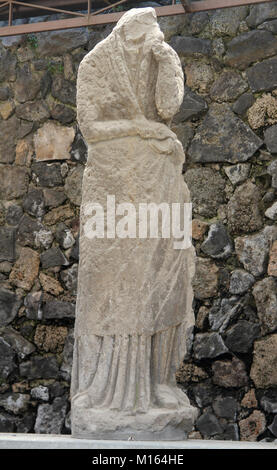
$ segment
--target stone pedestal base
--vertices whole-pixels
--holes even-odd
[[[123,440],[127,439],[144,440],[164,440],[173,441],[186,439],[187,434],[191,431],[198,414],[198,410],[192,406],[182,407],[175,409],[168,409],[152,408],[146,413],[128,414],[127,412],[95,409],[86,409],[75,406],[72,411],[72,436],[76,438],[91,439],[106,439]]]

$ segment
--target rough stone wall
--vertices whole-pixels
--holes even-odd
[[[191,400],[201,411],[191,438],[247,440],[274,439],[277,435],[277,230],[277,194],[277,1],[267,4],[159,19],[165,36],[180,56],[186,77],[186,91],[183,105],[172,126],[184,146],[187,155],[183,174],[190,188],[193,202],[193,236],[198,258],[194,281],[196,326],[191,341],[191,350],[177,375],[179,384],[187,391]],[[112,26],[84,29],[1,39],[0,44],[0,380],[0,432],[70,433],[69,394],[78,258],[78,223],[82,174],[86,158],[86,148],[76,123],[75,93],[78,64],[85,54],[110,32]]]

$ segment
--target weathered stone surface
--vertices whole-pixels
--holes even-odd
[[[267,172],[272,176],[271,186],[275,189],[277,189],[277,160],[273,160],[268,166],[267,168]]]
[[[244,419],[239,422],[240,432],[240,437],[242,441],[256,441],[259,435],[265,431],[266,425],[266,420],[264,415],[261,411],[255,410],[251,414],[251,415]]]
[[[42,307],[41,309],[42,303],[42,291],[32,293],[28,294],[27,295],[24,299],[24,304],[27,318],[32,319],[37,319],[41,320],[42,318]]]
[[[3,380],[7,379],[11,373],[16,367],[15,358],[15,354],[11,346],[0,336],[0,378]],[[0,431],[1,429],[1,416],[0,418]]]
[[[23,362],[19,365],[20,375],[23,377],[27,377],[29,380],[34,379],[43,378],[47,379],[52,378],[56,378],[58,374],[59,368],[58,363],[56,357],[52,356],[45,357],[41,356],[33,356],[30,360]]]
[[[51,109],[51,117],[59,122],[64,125],[65,124],[69,124],[74,121],[75,121],[76,117],[76,113],[75,110],[69,107],[62,104],[56,103],[55,104]]]
[[[10,275],[10,282],[14,285],[18,287],[22,288],[28,291],[31,289],[35,280],[38,275],[40,260],[39,253],[27,247],[20,248],[21,249],[19,258],[14,265]]]
[[[218,274],[219,270],[215,263],[214,263],[209,259],[205,258],[197,257],[195,275],[192,282],[194,293],[195,298],[200,299],[205,299],[216,295],[218,286]]]
[[[41,260],[42,268],[45,269],[56,266],[67,265],[68,263],[66,257],[65,257],[60,249],[56,247],[54,247],[47,250],[43,253],[41,255]]]
[[[13,113],[15,108],[13,102],[9,101],[4,102],[6,103],[0,104],[0,114],[3,120],[7,120]]]
[[[84,164],[87,160],[87,156],[88,150],[87,145],[81,133],[77,127],[77,130],[71,151],[71,155],[72,159],[76,161]]]
[[[61,205],[66,200],[66,196],[64,192],[60,190],[52,189],[50,189],[46,188],[48,189],[43,189],[45,204],[46,207],[50,208],[50,209]]]
[[[187,57],[212,56],[212,45],[210,40],[208,39],[197,38],[188,36],[175,36],[171,38],[170,44],[180,57]]]
[[[75,242],[75,239],[70,229],[63,223],[59,223],[56,228],[55,235],[55,237],[59,244],[62,248],[67,249],[73,246]]]
[[[251,378],[254,382],[257,388],[261,388],[276,387],[277,383],[277,334],[274,334],[262,339],[256,341],[254,345],[254,354],[253,361],[250,374]]]
[[[23,196],[27,192],[28,178],[28,173],[25,168],[14,166],[6,165],[0,167],[0,179],[1,183],[0,188],[0,198],[3,200],[10,200],[18,198]],[[16,181],[16,184],[13,182]]]
[[[32,144],[28,138],[26,139],[22,139],[17,142],[16,149],[16,153],[15,164],[21,166],[25,166],[30,167],[33,153],[33,148]]]
[[[263,224],[263,217],[261,208],[262,206],[262,197],[258,187],[249,181],[248,181],[237,187],[228,204],[228,223],[230,230],[237,233],[246,232],[253,232],[262,228]]]
[[[251,288],[255,281],[255,278],[249,273],[241,269],[237,269],[232,272],[232,274],[230,280],[230,284],[229,291],[233,294],[241,294],[245,292],[249,289]]]
[[[271,276],[277,277],[277,241],[274,241],[271,247],[269,257],[268,271],[268,275]]]
[[[208,64],[202,63],[203,62],[194,61],[194,62],[186,64],[184,68],[185,72],[186,80],[186,85],[195,91],[199,91],[201,93],[208,93],[209,90],[214,80],[214,71],[212,67]]]
[[[78,270],[78,264],[73,264],[73,265],[69,267],[69,268],[62,271],[61,270],[60,276],[63,283],[65,287],[69,292],[70,290],[71,295],[75,295],[77,294],[77,290]]]
[[[59,163],[53,163],[49,164],[44,162],[36,162],[32,164],[31,168],[37,177],[39,185],[51,188],[57,186],[61,186],[63,182],[61,174],[61,167]]]
[[[220,205],[225,202],[225,192],[224,194],[225,182],[219,172],[207,167],[200,167],[198,168],[192,168],[186,171],[184,178],[189,188],[191,196],[193,211],[194,214],[198,214],[204,217],[211,217],[215,216]]]
[[[277,238],[277,230],[275,226],[266,226],[263,230],[253,235],[242,237],[237,237],[235,240],[235,250],[240,261],[243,265],[246,270],[250,272],[254,277],[262,275],[266,271],[268,258],[269,254],[269,250],[271,242]]]
[[[36,420],[34,429],[37,434],[61,434],[65,419],[67,407],[67,404],[64,398],[59,398],[59,397],[54,400],[52,404],[39,404]]]
[[[39,279],[42,287],[44,291],[56,296],[57,296],[64,291],[58,280],[53,277],[41,272],[39,276]]]
[[[66,338],[64,347],[63,352],[63,361],[61,365],[60,370],[62,376],[64,380],[70,381],[71,377],[72,367],[73,356],[74,338],[74,329],[70,329]]]
[[[277,153],[277,125],[273,125],[265,130],[264,135],[265,142],[268,150],[271,153]]]
[[[199,95],[195,93],[186,85],[185,90],[184,99],[180,108],[179,112],[174,116],[173,122],[176,123],[183,122],[194,117],[200,116],[204,112],[208,110],[208,106],[205,100]]]
[[[254,104],[250,107],[247,113],[248,121],[252,129],[258,129],[258,128],[273,124],[277,122],[277,101],[276,97],[272,96],[272,95],[268,93],[262,95],[258,97]]]
[[[11,95],[11,91],[9,87],[5,86],[4,87],[0,87],[0,101],[5,101],[9,99]]]
[[[209,322],[210,326],[213,331],[218,331],[222,334],[226,329],[230,322],[235,320],[241,311],[242,306],[237,296],[230,297],[232,298],[215,299],[212,307],[209,313]]]
[[[247,9],[245,6],[231,8],[215,10],[212,14],[209,23],[209,30],[211,31],[212,37],[217,36],[234,36],[237,32],[241,22],[247,15]]]
[[[266,91],[274,90],[277,86],[277,79],[276,75],[277,69],[277,58],[275,57],[273,58],[267,59],[254,65],[248,69],[247,68],[246,74],[251,88],[253,92]]]
[[[0,82],[4,81],[13,80],[14,80],[15,76],[16,64],[16,57],[8,50],[7,50],[0,45]]]
[[[16,418],[7,413],[3,412],[1,412],[0,415],[0,432],[6,433],[9,432],[14,432],[15,428]]]
[[[255,101],[253,94],[250,92],[246,92],[248,93],[243,93],[234,103],[232,108],[235,113],[240,115],[243,116],[249,108],[250,107],[252,106]]]
[[[249,174],[250,169],[250,165],[246,163],[238,163],[237,165],[227,166],[229,167],[224,167],[224,170],[229,179],[233,185],[235,185],[239,183],[241,183],[246,180]]]
[[[9,119],[0,121],[0,163],[11,163],[14,161],[15,157],[16,140],[15,139],[19,125],[19,121],[14,115]]]
[[[17,75],[15,85],[15,97],[18,102],[23,103],[27,101],[31,101],[35,99],[40,89],[40,77],[32,73],[29,64],[25,63],[23,66],[17,69]]]
[[[234,325],[228,329],[224,338],[224,341],[226,345],[231,351],[239,353],[247,353],[252,346],[255,339],[259,336],[260,330],[259,325],[245,320],[240,320]]]
[[[82,165],[78,165],[70,172],[65,181],[65,184],[64,189],[67,196],[70,200],[74,204],[78,206],[81,204],[82,186],[82,180],[83,176],[84,168]]]
[[[172,130],[176,135],[178,139],[182,144],[184,151],[187,150],[188,146],[192,139],[194,134],[194,130],[193,126],[191,122],[185,122],[187,123],[173,124],[172,125]]]
[[[244,386],[248,384],[248,379],[244,364],[243,362],[238,359],[234,357],[231,361],[227,360],[223,361],[216,361],[212,364],[213,380],[215,384],[225,388],[239,388]]]
[[[58,353],[62,352],[67,334],[68,331],[66,327],[62,326],[46,325],[38,325],[35,334],[34,338],[34,342],[39,349],[46,352]]]
[[[270,426],[268,427],[269,429],[276,438],[277,436],[277,416],[275,416]]]
[[[6,220],[7,224],[11,225],[15,225],[14,226],[19,224],[22,217],[23,213],[22,207],[15,204],[12,204],[12,205],[8,207],[6,214]]]
[[[225,57],[225,61],[227,65],[244,69],[252,63],[262,59],[273,56],[277,53],[277,40],[272,33],[268,31],[258,30],[254,30],[242,34],[231,40],[228,44],[227,52]]]
[[[40,385],[31,389],[31,398],[39,401],[48,402],[50,397],[49,394],[49,390],[47,387]]]
[[[195,335],[193,349],[195,358],[199,360],[209,358],[214,358],[219,356],[229,351],[227,347],[226,347],[222,338],[218,333],[199,333]]]
[[[210,90],[210,95],[212,99],[219,102],[232,101],[240,95],[247,90],[248,86],[245,80],[241,76],[238,72],[232,71],[228,71],[222,73],[215,81],[212,86]]]
[[[208,438],[217,434],[219,434],[222,432],[222,428],[218,420],[214,414],[210,412],[205,412],[198,418],[195,424],[197,429],[198,429],[205,438]]]
[[[277,19],[273,19],[273,20],[266,21],[259,25],[258,28],[259,29],[270,31],[271,33],[276,34],[277,32]]]
[[[13,349],[17,354],[20,359],[23,359],[34,352],[35,350],[35,346],[26,339],[19,333],[11,327],[7,327],[0,332],[1,336]]]
[[[13,394],[7,393],[9,394],[0,394],[0,406],[1,406],[7,411],[11,412],[15,414],[18,414],[26,412],[30,400],[30,396],[26,394],[15,393]]]
[[[66,80],[61,76],[60,75],[56,75],[53,80],[51,90],[52,96],[60,101],[65,104],[70,104],[68,105],[76,106],[76,85],[70,81]]]
[[[209,230],[207,237],[201,245],[201,249],[204,253],[213,258],[226,258],[232,254],[233,248],[233,242],[226,229],[222,222],[216,222],[218,223],[211,224]]]
[[[13,292],[9,290],[5,289],[0,289],[0,325],[1,327],[7,325],[12,322],[16,315],[19,309],[21,304],[21,300],[17,298],[16,294]]]
[[[44,319],[53,319],[74,318],[75,316],[75,305],[69,302],[62,301],[58,300],[53,300],[49,301],[46,301],[43,306],[42,313]]]
[[[28,121],[37,121],[39,122],[49,118],[50,116],[50,112],[47,104],[45,101],[41,100],[42,101],[32,101],[20,104],[16,107],[16,113],[17,117]]]
[[[48,225],[53,225],[58,223],[59,222],[65,221],[73,218],[74,216],[74,212],[68,203],[67,205],[65,205],[54,208],[46,214],[43,221]]]
[[[44,215],[45,211],[45,204],[44,200],[43,191],[39,189],[31,189],[25,197],[23,203],[23,207],[26,212],[31,215],[40,218]]]
[[[234,420],[236,419],[236,416],[239,409],[239,405],[237,401],[231,396],[222,397],[224,396],[218,396],[213,403],[213,409],[215,413],[218,417],[223,418]]]
[[[1,227],[0,230],[0,261],[9,261],[13,262],[15,258],[15,236],[16,234],[15,229],[11,228]]]
[[[277,17],[277,7],[276,2],[272,2],[270,3],[264,3],[256,5],[251,5],[250,10],[250,12],[246,19],[247,24],[252,27],[256,27],[257,26],[263,22]]]
[[[183,363],[181,367],[178,370],[176,374],[176,378],[178,383],[182,383],[187,384],[200,381],[208,378],[208,374],[202,368],[191,363]]]
[[[256,398],[255,391],[254,389],[250,389],[244,396],[241,402],[242,407],[249,408],[256,408],[258,405],[257,399]]]
[[[229,162],[234,163],[248,160],[262,144],[262,140],[254,134],[250,128],[232,112],[228,105],[224,104],[213,104],[210,108],[202,123],[200,124],[188,150],[189,155],[191,160],[195,162]]]
[[[75,133],[74,129],[71,127],[65,127],[59,126],[51,122],[47,122],[38,130],[34,137],[34,145],[36,156],[36,161],[59,160],[63,160],[70,159],[70,149],[74,139]]]
[[[70,29],[57,31],[45,32],[38,34],[38,43],[37,52],[39,57],[52,56],[58,56],[77,48],[83,46],[87,43],[88,39],[88,31],[83,28],[78,28],[74,29]]]
[[[205,222],[199,219],[193,219],[192,222],[192,238],[196,240],[203,240],[203,238],[209,226],[208,223]]]
[[[273,389],[273,392],[266,392],[263,396],[260,401],[262,408],[268,413],[277,413],[277,396],[276,391],[277,390]]]
[[[20,221],[17,234],[17,239],[20,244],[24,246],[33,246],[35,245],[36,235],[42,230],[46,228],[41,224],[41,223],[25,214],[24,215]],[[35,206],[34,204],[34,208],[35,210]]]
[[[261,323],[262,329],[263,334],[267,334],[276,330],[277,328],[277,282],[273,277],[269,277],[261,280],[256,283],[253,289],[253,295],[254,295],[257,308],[258,315]]]

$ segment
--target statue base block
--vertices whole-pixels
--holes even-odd
[[[132,414],[121,411],[113,411],[109,409],[102,410],[98,409],[87,409],[75,406],[72,411],[72,436],[76,438],[91,439],[99,440],[99,439],[122,440],[128,439],[143,440],[164,440],[173,441],[186,439],[187,434],[192,430],[195,421],[198,415],[198,410],[192,406],[182,407],[175,409],[150,408],[146,413],[140,413]]]

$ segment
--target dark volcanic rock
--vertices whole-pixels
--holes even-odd
[[[253,295],[254,295],[257,308],[258,315],[262,326],[262,330],[263,334],[267,334],[276,330],[277,328],[277,283],[276,279],[272,277],[268,277],[261,280],[256,283],[253,289]]]
[[[208,438],[217,434],[219,434],[222,432],[222,428],[218,420],[214,414],[210,412],[205,412],[198,418],[195,424],[197,429],[198,429],[205,438]]]
[[[193,57],[204,56],[212,56],[212,44],[209,39],[205,39],[192,37],[180,36],[175,36],[171,38],[170,44],[179,56],[189,56]]]
[[[36,420],[34,429],[36,433],[41,434],[61,434],[65,419],[66,415],[67,405],[65,398],[59,397],[55,398],[52,404],[39,404]]]
[[[16,226],[19,224],[22,217],[23,213],[21,206],[17,205],[10,205],[7,210],[6,217],[6,221],[9,225]]]
[[[221,396],[218,396],[213,403],[213,408],[215,413],[218,417],[223,418],[234,420],[236,419],[236,415],[239,409],[239,405],[238,403],[233,397],[229,396],[225,397]]]
[[[42,310],[42,314],[44,319],[53,319],[70,318],[74,318],[75,316],[75,305],[71,303],[57,300],[52,300],[54,301],[46,301],[43,306]]]
[[[21,304],[21,300],[17,298],[16,294],[13,292],[9,290],[5,289],[0,289],[0,326],[4,326],[7,325],[12,322],[16,315],[18,311]]]
[[[256,30],[252,30],[232,39],[228,44],[227,53],[226,52],[225,62],[232,67],[237,67],[241,69],[245,68],[253,62],[273,56],[277,53],[277,40],[270,31]]]
[[[29,64],[25,63],[22,67],[17,69],[17,75],[15,85],[15,97],[18,102],[23,103],[27,101],[31,101],[35,99],[40,89],[40,77],[32,74]]]
[[[38,356],[34,356],[28,361],[22,362],[19,367],[21,377],[26,377],[30,380],[32,379],[43,378],[47,379],[52,378],[56,378],[59,372],[59,368],[58,363],[56,357],[52,356],[46,357]]]
[[[184,175],[184,179],[188,186],[191,194],[192,204],[194,214],[198,214],[204,217],[211,217],[215,216],[220,205],[225,202],[225,194],[224,190],[225,186],[225,181],[222,177],[219,172],[207,167],[201,167],[197,168],[192,168],[186,171]]]
[[[56,247],[54,247],[49,249],[41,254],[41,258],[42,268],[45,269],[56,266],[67,265],[68,263],[67,259],[65,257],[60,249]]]
[[[247,353],[252,346],[255,339],[259,336],[260,330],[259,325],[254,323],[243,320],[240,320],[237,324],[233,325],[226,333],[224,340],[226,345],[231,351],[241,353]]]
[[[223,341],[222,337],[217,333],[200,333],[195,335],[193,350],[194,348],[194,354],[195,358],[199,360],[205,358],[214,358],[219,356],[229,351],[228,350]]]
[[[237,296],[230,297],[232,298],[215,299],[212,307],[209,313],[209,322],[210,326],[213,331],[218,331],[221,333],[225,331],[231,321],[235,320],[241,311],[242,309],[242,304]]]
[[[15,78],[16,62],[16,57],[8,50],[7,50],[0,45],[0,82],[13,79]]]
[[[247,24],[252,27],[255,27],[267,20],[269,20],[273,18],[277,18],[277,6],[276,2],[272,2],[268,3],[263,3],[256,5],[251,5],[250,10],[250,12],[246,19]]]
[[[212,364],[213,378],[213,382],[217,385],[227,388],[239,388],[244,386],[248,384],[248,379],[244,363],[237,358],[233,358],[232,361],[227,360],[223,361],[216,361]]]
[[[15,156],[16,139],[20,122],[15,116],[13,116],[7,120],[1,120],[0,123],[0,163],[13,163]]]
[[[63,54],[67,52],[85,45],[88,40],[88,31],[84,28],[78,28],[74,29],[70,29],[48,32],[43,32],[38,35],[38,43],[37,52],[39,57],[52,56],[58,56]]]
[[[17,239],[20,244],[24,246],[33,246],[35,243],[36,238],[36,234],[41,231],[44,227],[41,223],[33,219],[26,214],[22,217],[22,218],[20,222],[17,235]]]
[[[222,222],[216,222],[218,223],[211,224],[209,230],[207,238],[204,241],[201,246],[201,250],[206,254],[214,258],[225,258],[231,255],[233,248],[233,242],[226,229]]]
[[[0,261],[9,261],[13,262],[15,259],[15,238],[16,232],[14,228],[2,228],[1,226],[0,231]]]
[[[205,100],[190,89],[189,87],[185,86],[185,90],[184,99],[181,106],[179,112],[175,116],[173,120],[174,123],[179,123],[187,120],[193,117],[199,116],[209,108]]]
[[[263,224],[262,201],[262,197],[259,189],[256,185],[249,181],[248,181],[237,187],[228,204],[228,225],[231,231],[239,233],[244,232],[253,232],[262,228]]]
[[[266,129],[264,133],[264,137],[267,148],[270,153],[277,153],[277,126],[276,124]]]
[[[255,280],[254,276],[253,276],[249,273],[248,272],[241,269],[238,269],[233,271],[230,279],[230,287],[229,289],[232,294],[241,294],[245,292],[254,284]]]
[[[58,121],[62,124],[68,124],[72,122],[76,119],[76,113],[73,109],[66,106],[62,104],[55,104],[51,109],[51,114],[52,118]]]
[[[16,107],[16,113],[17,117],[28,121],[41,121],[45,120],[50,117],[50,112],[47,104],[45,101],[41,100],[42,101],[32,101],[20,104]]]
[[[212,162],[240,162],[248,160],[259,148],[263,142],[245,123],[236,116],[226,104],[213,104],[210,108],[201,125],[200,124],[188,150],[189,157],[192,161],[205,163]]]
[[[6,200],[10,200],[21,197],[27,192],[28,182],[28,172],[26,168],[22,167],[9,165],[4,166],[0,167],[0,179],[1,183],[0,190],[0,199]],[[16,181],[16,184],[13,182]]]
[[[87,151],[88,153],[87,145],[80,131],[77,131],[75,137],[74,141],[71,148],[71,155],[72,159],[77,161],[78,162],[82,163],[86,163],[87,159]]]
[[[15,360],[15,354],[11,346],[1,337],[0,338],[0,378],[3,379],[7,379],[8,377],[11,373],[16,367]],[[0,416],[0,433],[1,431],[1,414]]]
[[[38,189],[34,189],[34,190],[29,191],[25,198],[23,203],[23,207],[26,212],[31,215],[39,218],[43,216],[45,212],[44,208],[45,204],[44,200],[43,191]]]
[[[53,79],[52,85],[51,92],[54,98],[56,98],[63,103],[68,104],[75,106],[76,104],[76,84],[64,79],[61,75],[56,75]]]
[[[234,71],[226,71],[228,72],[223,72],[213,84],[210,90],[210,95],[212,99],[219,102],[230,101],[235,99],[245,91],[247,90],[248,86],[239,73]]]
[[[58,163],[51,163],[51,164],[43,162],[36,162],[31,166],[32,170],[38,178],[38,181],[41,186],[50,187],[60,186],[63,182],[61,172],[61,165]]]
[[[246,112],[252,105],[255,101],[253,94],[249,92],[242,94],[235,102],[233,105],[233,108],[232,108],[235,113],[241,115],[241,116],[245,114]]]
[[[274,58],[267,59],[261,62],[254,65],[248,69],[247,69],[246,73],[250,86],[253,92],[266,91],[271,91],[277,87],[277,57],[272,57]]]

